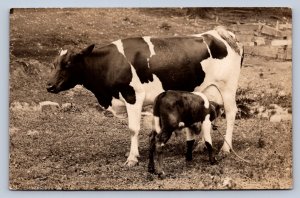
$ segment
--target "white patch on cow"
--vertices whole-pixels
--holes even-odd
[[[125,54],[123,46],[122,40],[119,39],[119,40],[112,42],[117,48],[120,53],[123,54],[124,58],[125,56]]]
[[[144,36],[146,37],[143,37],[144,41],[148,44],[150,52],[150,59],[153,55],[157,55],[156,54],[154,50],[154,46],[150,39],[152,38],[148,36]]]
[[[199,92],[192,92],[192,93],[201,97],[204,101],[204,105],[207,110],[209,107],[209,102],[207,98],[203,93]]]
[[[65,55],[66,53],[67,55],[68,50],[61,50],[60,55],[61,56]]]
[[[207,114],[201,126],[201,130],[203,133],[203,137],[205,141],[206,142],[210,143],[212,146],[212,142],[211,133],[210,134],[211,127],[210,114]]]
[[[161,132],[160,121],[159,117],[155,116],[154,115],[153,122],[153,127],[157,134],[160,134]]]
[[[203,83],[199,87],[195,88],[195,91],[204,92],[205,94],[206,90],[205,89],[212,85],[216,86],[221,94],[226,114],[227,125],[225,138],[230,146],[229,146],[224,142],[222,147],[222,151],[229,152],[232,145],[232,134],[234,126],[235,117],[237,108],[236,107],[235,95],[237,89],[240,72],[241,55],[237,54],[221,36],[217,32],[213,30],[205,33],[210,34],[223,42],[227,46],[228,55],[222,59],[217,59],[209,58],[201,61],[202,68],[206,75]]]
[[[157,76],[153,74],[153,81],[151,82],[146,83],[142,84],[142,86],[146,94],[145,96],[144,105],[154,104],[153,103],[154,101],[157,96],[164,91],[163,87],[161,82]]]

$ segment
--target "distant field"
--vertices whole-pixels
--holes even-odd
[[[250,166],[231,154],[216,165],[210,166],[206,153],[195,154],[193,162],[187,166],[184,159],[185,142],[183,137],[172,137],[167,146],[165,159],[167,178],[163,180],[147,175],[148,151],[149,117],[143,117],[143,124],[140,134],[140,157],[138,167],[128,168],[122,164],[126,161],[125,155],[130,146],[130,133],[127,126],[127,119],[121,119],[105,116],[106,112],[98,105],[95,97],[88,90],[77,88],[57,95],[48,93],[45,87],[50,71],[50,65],[60,48],[73,47],[79,49],[93,43],[100,46],[120,38],[147,35],[184,35],[202,32],[220,24],[224,25],[225,21],[212,19],[192,19],[186,16],[183,10],[138,9],[16,9],[11,16],[10,39],[10,53],[11,57],[10,70],[10,155],[9,185],[11,189],[25,190],[38,189],[65,190],[85,189],[207,189],[284,189],[292,187],[292,121],[273,122],[251,114],[248,119],[243,118],[236,121],[233,145],[238,154],[252,162]],[[271,104],[276,104],[291,111],[292,93],[292,62],[246,55],[241,73],[237,99],[239,103],[247,106],[260,105],[267,108]],[[72,102],[73,106],[67,109],[51,109],[43,111],[37,110],[38,103],[48,100],[61,104]],[[216,153],[220,148],[224,140],[217,132],[213,132],[213,141]],[[276,23],[274,19],[261,15],[254,19],[258,21],[262,19],[270,23]],[[225,118],[220,121],[220,131],[225,132]],[[244,15],[243,21],[253,22],[251,15]],[[230,14],[227,21],[242,16]]]

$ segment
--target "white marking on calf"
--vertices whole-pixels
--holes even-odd
[[[207,98],[203,93],[199,92],[192,92],[192,93],[201,97],[204,101],[204,105],[207,110],[209,107],[209,102]]]
[[[150,59],[153,55],[157,55],[156,54],[154,50],[154,46],[150,39],[152,38],[148,36],[144,36],[146,37],[143,37],[144,41],[148,44],[150,52]]]
[[[120,53],[124,55],[125,58],[125,54],[122,41],[120,39],[111,43],[115,44],[113,45],[116,45],[117,48]]]
[[[185,126],[184,122],[179,122],[178,127],[180,128]]]
[[[61,56],[65,55],[66,53],[67,55],[68,50],[61,50],[60,55]]]

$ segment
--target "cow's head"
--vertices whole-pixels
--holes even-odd
[[[90,45],[90,46],[77,53],[71,50],[61,50],[61,51],[59,55],[55,60],[53,64],[54,64],[54,68],[50,79],[47,84],[47,91],[53,93],[58,93],[61,91],[67,90],[74,87],[75,86],[80,83],[81,83],[82,74],[84,63],[84,57],[89,55],[92,51],[94,47],[94,45]]]

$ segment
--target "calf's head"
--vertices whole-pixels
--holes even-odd
[[[90,55],[94,47],[94,45],[90,45],[90,46],[84,49],[78,53],[76,53],[70,50],[62,50],[59,55],[55,60],[53,64],[54,64],[54,68],[52,72],[51,76],[48,82],[47,83],[47,91],[53,93],[58,93],[61,91],[67,90],[81,83],[84,64],[84,58],[89,55]]]

